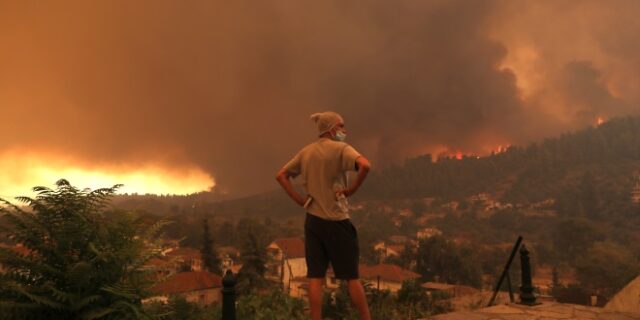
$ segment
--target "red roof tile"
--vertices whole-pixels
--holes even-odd
[[[193,248],[183,247],[185,248],[179,248],[166,253],[167,256],[176,257],[190,258],[201,259],[201,251]]]
[[[20,244],[12,246],[1,243],[0,242],[0,247],[8,249],[13,251],[23,256],[29,255],[31,252],[31,250],[26,247]]]
[[[389,264],[381,264],[377,265],[370,266],[366,265],[359,265],[359,271],[360,277],[364,279],[376,279],[379,275],[381,280],[391,281],[396,282],[402,282],[406,280],[410,280],[415,279],[420,277],[420,275],[409,270],[403,269],[397,265]]]
[[[184,272],[175,274],[165,281],[156,285],[151,290],[160,294],[175,294],[185,292],[221,287],[222,285],[220,276],[206,271],[200,271],[196,272]]]
[[[282,238],[274,240],[275,244],[285,253],[286,257],[290,259],[297,258],[305,258],[305,247],[303,239],[298,237],[294,237],[292,238]]]

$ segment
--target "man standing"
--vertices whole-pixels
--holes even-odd
[[[305,147],[286,164],[278,173],[276,179],[291,198],[307,211],[305,225],[305,251],[309,282],[309,300],[312,320],[320,320],[323,286],[328,264],[332,265],[336,278],[347,281],[350,296],[362,319],[370,320],[370,315],[363,287],[358,278],[359,247],[356,229],[349,220],[347,198],[356,192],[365,179],[370,169],[369,161],[348,144],[344,142],[346,131],[342,117],[336,113],[331,111],[313,114],[310,118],[317,124],[319,139]],[[302,197],[293,187],[290,179],[299,175],[301,176],[303,186],[307,195]],[[347,176],[347,171],[358,171],[356,181],[349,187]]]

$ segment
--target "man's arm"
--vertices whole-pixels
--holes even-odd
[[[294,189],[290,179],[291,175],[284,169],[282,169],[277,173],[276,179],[291,199],[299,205],[303,207],[307,199],[301,195]]]
[[[341,193],[348,197],[352,195],[357,191],[364,181],[367,176],[371,166],[369,161],[363,156],[359,156],[356,160],[356,167],[358,171],[357,177],[354,183],[349,187],[343,191]]]

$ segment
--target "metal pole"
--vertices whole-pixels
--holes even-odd
[[[515,255],[522,241],[522,236],[518,236],[517,240],[513,248],[509,258],[507,262],[496,286],[493,294],[488,305],[488,306],[492,306],[498,293],[504,279],[509,269]]]
[[[532,284],[532,279],[529,252],[524,244],[520,250],[522,277],[522,284],[520,288],[520,304],[532,306],[541,303],[536,302],[536,298],[533,292],[534,288]]]
[[[515,299],[513,293],[512,286],[510,278],[510,275],[508,271],[506,277],[508,289],[510,300],[511,303],[515,302]]]
[[[222,282],[223,286],[222,291],[222,320],[236,320],[235,299],[235,288],[236,280],[231,270],[227,270],[223,278]]]

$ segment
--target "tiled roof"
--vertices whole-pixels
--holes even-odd
[[[364,279],[376,279],[379,275],[381,280],[391,281],[396,282],[402,282],[406,280],[410,280],[415,279],[420,277],[420,275],[411,271],[402,268],[396,265],[390,264],[380,264],[371,266],[365,265],[359,265],[359,271],[360,277]]]
[[[0,247],[8,249],[13,251],[21,255],[25,256],[31,253],[31,250],[24,246],[20,244],[11,246],[6,244],[0,243]]]
[[[303,239],[298,237],[294,237],[292,238],[282,238],[274,240],[274,243],[285,253],[287,258],[291,259],[296,258],[305,258],[305,247]]]
[[[183,247],[184,248],[179,248],[166,253],[167,256],[176,257],[181,257],[189,259],[190,258],[201,259],[201,251],[193,248]]]
[[[405,245],[388,245],[387,248],[397,253],[401,253],[405,251]]]
[[[174,294],[199,290],[203,290],[213,288],[217,288],[222,286],[221,281],[221,277],[215,274],[205,271],[200,271],[196,272],[184,272],[175,274],[165,281],[156,285],[151,290],[160,294]]]

